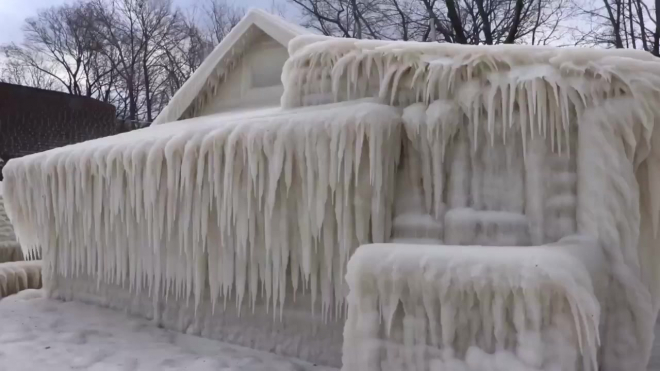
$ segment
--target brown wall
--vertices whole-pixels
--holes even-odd
[[[86,97],[74,96],[64,93],[26,87],[4,83],[0,83],[0,157],[6,161],[10,159],[58,147],[101,137],[115,134],[115,110],[114,106]],[[0,180],[2,176],[0,171]]]

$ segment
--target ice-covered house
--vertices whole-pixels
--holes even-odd
[[[288,43],[288,57],[281,75],[281,107],[266,109],[225,109],[234,94],[219,98],[225,89],[237,89],[230,73],[223,83],[225,46],[221,44],[150,128],[67,147],[10,161],[4,169],[6,205],[23,248],[43,248],[46,291],[54,298],[92,302],[146,316],[165,327],[354,370],[563,370],[643,371],[649,359],[660,296],[658,229],[660,194],[660,62],[645,52],[514,46],[476,46],[342,39],[300,34]],[[247,16],[269,21],[293,35],[303,31],[256,11]]]

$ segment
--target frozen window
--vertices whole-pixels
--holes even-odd
[[[275,50],[271,49],[256,54],[251,62],[252,84],[252,88],[260,88],[281,85],[281,74],[282,68],[289,54],[283,49],[279,49]]]

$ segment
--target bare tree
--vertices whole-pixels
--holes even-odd
[[[574,13],[570,11],[571,0],[377,0],[357,1],[353,0],[289,0],[301,8],[306,26],[314,28],[327,35],[379,39],[396,39],[426,41],[437,41],[467,44],[492,44],[521,42],[532,43],[551,43],[557,40],[563,31],[562,24]]]
[[[197,25],[204,34],[210,44],[214,46],[221,42],[231,30],[245,15],[245,9],[235,7],[222,0],[202,0],[200,8],[200,15],[197,20]]]
[[[98,41],[93,30],[93,18],[90,7],[84,3],[75,4],[49,8],[38,12],[36,17],[27,19],[24,28],[25,42],[21,45],[12,44],[4,47],[4,51],[10,63],[49,76],[49,80],[57,81],[63,89],[72,94],[99,97],[102,90],[100,86],[102,80],[110,73],[110,69],[100,53]]]
[[[243,9],[229,5],[221,0],[204,0],[198,9],[187,14],[173,7],[172,0],[80,0],[80,2],[39,11],[37,17],[26,20],[24,30],[26,42],[20,45],[11,44],[0,47],[4,58],[0,62],[0,81],[65,91],[71,94],[90,96],[115,105],[123,130],[132,129],[152,120],[181,86],[199,66],[214,46],[222,40],[244,15]]]
[[[183,18],[177,31],[172,33],[166,38],[162,40],[160,46],[163,51],[163,58],[161,58],[160,63],[166,77],[165,84],[162,91],[163,98],[161,103],[164,104],[183,84],[188,78],[201,64],[214,45],[196,23],[197,19],[192,15]]]
[[[202,0],[188,8],[186,12],[178,11],[178,21],[163,38],[159,40],[158,45],[160,51],[159,58],[155,61],[154,68],[158,70],[163,78],[160,82],[157,98],[157,110],[162,109],[169,99],[198,67],[217,44],[224,39],[231,30],[245,15],[244,9],[230,5],[222,0]]]
[[[580,14],[585,21],[581,24],[574,27],[572,34],[577,45],[594,45],[615,48],[633,48],[647,51],[656,56],[660,56],[660,24],[656,21],[660,15],[660,0],[649,1],[639,0],[590,0],[580,4]]]
[[[179,23],[181,16],[178,11],[172,11],[172,5],[171,0],[144,0],[139,4],[137,17],[140,28],[142,40],[142,76],[144,83],[144,99],[146,107],[146,117],[147,121],[152,122],[154,113],[153,108],[154,98],[162,85],[166,82],[167,76],[163,70],[161,60],[166,57],[166,53],[163,47],[165,41],[171,38],[171,35],[180,33],[180,25]]]
[[[58,81],[53,77],[55,69],[37,55],[30,56],[30,61],[36,62],[36,66],[32,64],[25,64],[22,58],[16,58],[15,53],[23,51],[16,51],[17,47],[12,45],[0,48],[0,52],[5,55],[5,62],[0,67],[0,82],[22,85],[51,90],[58,90]]]
[[[102,39],[105,46],[102,50],[112,62],[114,70],[122,81],[125,94],[120,93],[121,99],[127,107],[127,117],[131,120],[136,120],[138,115],[139,96],[142,83],[140,79],[140,60],[142,56],[143,42],[140,34],[139,21],[136,13],[139,5],[137,0],[94,0],[92,4],[95,10],[96,28],[98,37]],[[116,55],[116,59],[111,58]]]
[[[115,69],[122,82],[123,91],[116,95],[121,98],[118,104],[127,106],[126,117],[130,120],[143,119],[150,122],[174,93],[201,63],[212,47],[222,40],[225,36],[243,16],[243,12],[218,0],[206,0],[199,17],[193,10],[187,17],[184,13],[173,9],[171,0],[93,0],[97,11],[99,33],[106,43],[106,53],[112,51],[117,55]]]

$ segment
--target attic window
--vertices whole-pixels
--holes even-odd
[[[281,53],[277,50],[270,53],[259,53],[251,62],[252,88],[261,88],[281,85],[281,71],[287,57],[286,53]]]

